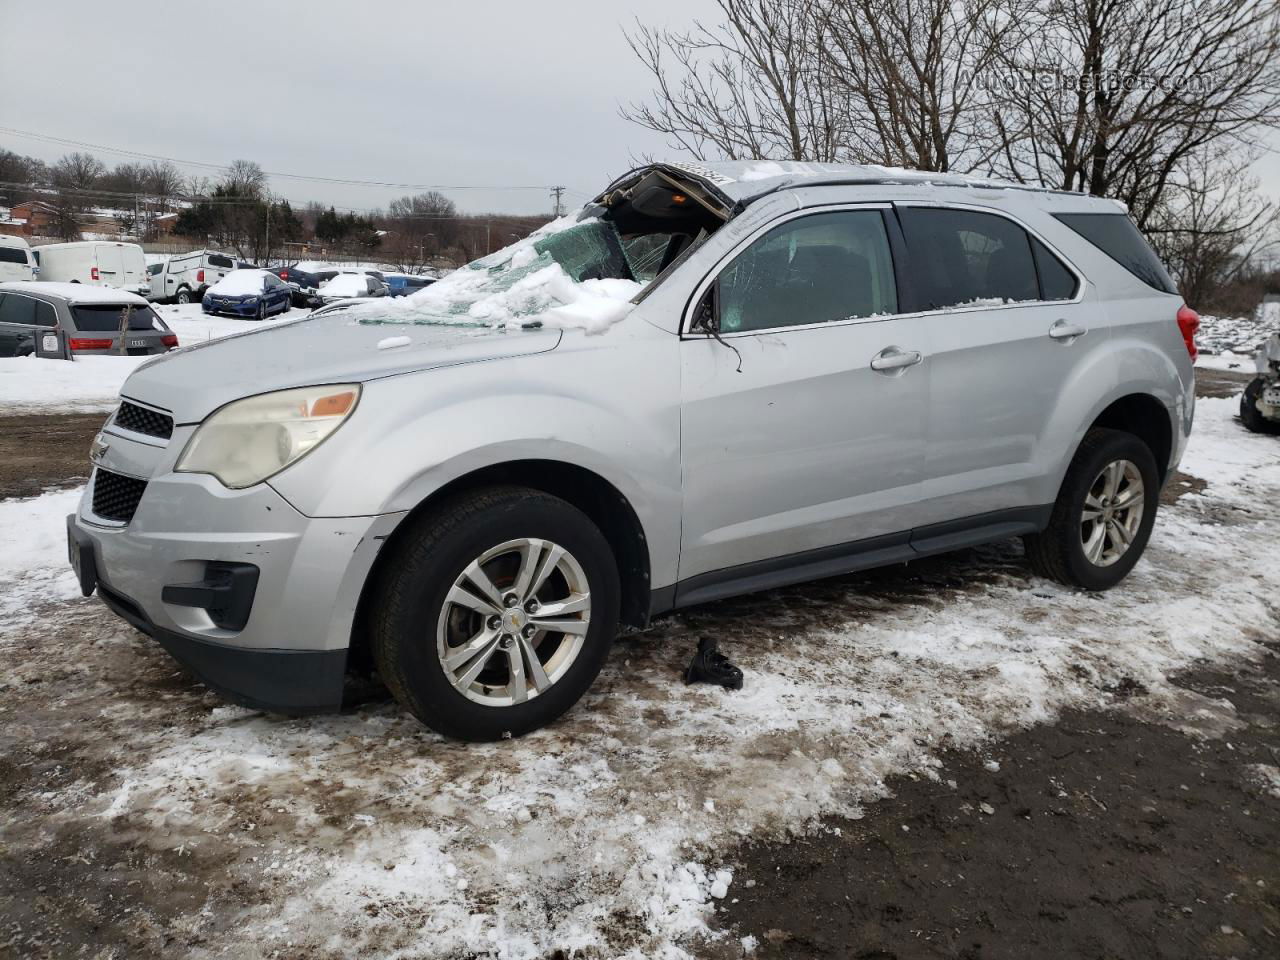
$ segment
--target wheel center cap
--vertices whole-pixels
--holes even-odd
[[[522,609],[516,608],[511,608],[504,611],[502,615],[502,632],[510,634],[519,633],[527,623],[527,615]]]

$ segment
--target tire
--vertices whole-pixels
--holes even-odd
[[[253,319],[261,322],[267,318],[267,306],[265,302],[260,302]]]
[[[1271,435],[1280,435],[1280,422],[1269,420],[1257,409],[1256,402],[1264,388],[1265,382],[1262,377],[1257,377],[1247,385],[1241,397],[1240,406],[1240,417],[1244,426],[1252,432]]]
[[[598,675],[617,632],[620,594],[616,561],[602,533],[581,511],[555,496],[524,488],[503,485],[463,494],[416,519],[392,546],[374,586],[370,638],[376,669],[397,700],[427,726],[446,736],[469,741],[489,741],[526,734],[559,718],[579,700]],[[520,571],[530,569],[533,588],[522,596],[542,603],[502,606],[475,597],[485,591],[466,572],[477,569],[506,598],[520,590]],[[574,610],[547,622],[565,626],[585,624],[565,632],[536,629],[538,610],[565,599]],[[548,560],[555,561],[549,576],[539,576]],[[480,652],[467,660],[464,646]],[[447,667],[443,658],[452,651],[453,663]],[[552,547],[564,550],[558,559]]]
[[[1139,560],[1151,535],[1159,500],[1159,473],[1151,448],[1131,433],[1109,429],[1092,429],[1086,435],[1071,462],[1051,514],[1049,525],[1042,533],[1023,537],[1030,566],[1036,574],[1072,586],[1092,591],[1107,590],[1121,581]],[[1119,469],[1118,481],[1108,502],[1104,470],[1113,464],[1126,464]],[[1133,506],[1142,505],[1136,517],[1130,507],[1119,508],[1116,502],[1125,502],[1125,490],[1137,495],[1129,498]],[[1086,516],[1086,496],[1091,498],[1089,513],[1097,517]],[[1133,479],[1141,480],[1141,490],[1135,490]],[[1095,510],[1093,505],[1102,502],[1103,510]],[[1127,535],[1127,546],[1119,546]]]
[[[174,299],[177,304],[185,305],[192,302],[192,298],[191,291],[187,288],[183,288],[178,290]]]

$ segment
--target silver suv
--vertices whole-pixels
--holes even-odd
[[[1138,561],[1153,528],[1159,490],[1176,466],[1192,424],[1195,316],[1120,206],[1088,196],[885,168],[765,163],[651,165],[627,173],[580,211],[404,300],[342,305],[281,326],[182,349],[139,368],[124,385],[121,404],[94,444],[92,481],[68,525],[70,554],[84,590],[156,640],[210,687],[239,703],[293,714],[339,707],[346,670],[375,668],[401,703],[437,732],[477,741],[524,733],[556,719],[580,698],[600,670],[620,622],[641,626],[658,613],[739,594],[1020,536],[1035,572],[1090,591],[1114,587]]]

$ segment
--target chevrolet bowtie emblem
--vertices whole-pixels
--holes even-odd
[[[101,461],[106,454],[109,448],[109,444],[99,435],[92,442],[90,452],[90,458],[92,462],[97,463]]]

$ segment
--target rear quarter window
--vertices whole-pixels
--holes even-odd
[[[1118,213],[1060,213],[1053,216],[1123,267],[1142,282],[1162,292],[1176,294],[1177,288],[1164,266],[1127,214]]]

